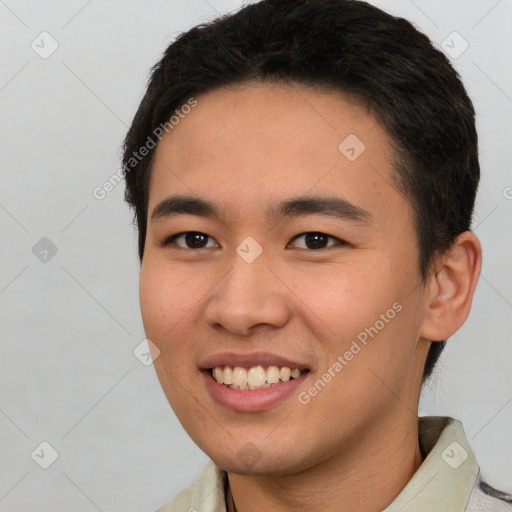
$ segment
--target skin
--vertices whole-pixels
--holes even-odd
[[[252,83],[220,89],[196,97],[199,103],[156,147],[149,192],[149,216],[159,202],[172,194],[187,194],[217,202],[224,208],[225,221],[187,215],[149,220],[140,277],[140,300],[145,333],[161,352],[153,364],[167,399],[189,436],[221,468],[226,470],[238,512],[283,511],[382,511],[397,496],[423,462],[418,443],[417,408],[425,359],[431,342],[451,336],[467,318],[481,263],[479,240],[470,231],[460,235],[450,252],[436,258],[433,272],[426,283],[421,283],[418,260],[417,238],[410,204],[394,185],[389,136],[364,107],[339,93],[300,85]],[[360,332],[372,325],[396,302],[403,308],[306,406],[299,402],[295,393],[277,406],[261,412],[235,412],[215,402],[200,377],[199,362],[211,354],[231,350],[238,352],[264,350],[309,363],[310,373],[298,391],[305,391],[347,350]],[[372,214],[368,224],[315,214],[272,221],[263,216],[269,203],[308,193],[342,197]],[[235,248],[249,235],[261,245],[263,253],[251,264],[240,257]],[[166,247],[160,243],[171,235],[188,231],[207,234],[207,248],[194,248],[182,237]],[[365,151],[352,162],[337,147],[351,133],[365,143]],[[323,239],[326,249],[314,249],[301,234],[318,231],[334,238]],[[249,441],[257,448],[257,462],[240,456]]]

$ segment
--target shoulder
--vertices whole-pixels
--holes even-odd
[[[181,491],[170,500],[158,508],[155,512],[225,512],[225,505],[224,488],[226,473],[220,469],[210,460],[203,469],[201,473],[194,483]]]
[[[466,512],[482,512],[486,511],[497,512],[509,512],[511,509],[512,499],[512,495],[496,489],[484,481],[479,476],[473,488],[466,508]]]
[[[170,500],[160,507],[154,512],[193,512],[193,508],[191,506],[191,502],[194,489],[194,483],[180,492]]]

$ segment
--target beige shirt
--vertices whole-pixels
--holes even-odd
[[[512,505],[500,500],[486,495],[479,489],[480,471],[473,452],[467,441],[461,422],[449,417],[419,416],[419,439],[423,452],[427,454],[422,464],[409,482],[397,497],[383,512],[508,512],[512,511]],[[226,472],[220,469],[210,460],[196,481],[158,509],[156,512],[226,512],[225,495]]]

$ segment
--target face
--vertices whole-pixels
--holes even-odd
[[[223,469],[243,474],[291,474],[324,462],[352,447],[379,426],[410,414],[417,402],[423,366],[428,347],[419,335],[425,311],[425,290],[420,284],[417,242],[410,205],[393,184],[395,176],[388,136],[366,109],[340,94],[299,85],[256,83],[217,90],[196,97],[197,105],[158,143],[150,182],[147,233],[140,277],[140,298],[145,334],[158,349],[154,365],[167,399],[191,439]],[[217,382],[211,374],[244,387],[246,371],[253,389],[236,389]],[[181,202],[167,200],[172,196],[183,196]],[[287,381],[288,368],[295,370]]]

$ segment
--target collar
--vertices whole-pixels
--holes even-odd
[[[474,454],[466,438],[461,422],[449,417],[431,416],[419,417],[419,441],[422,452],[428,454],[422,464],[402,491],[395,499],[383,512],[420,512],[426,510],[448,510],[452,512],[464,512],[473,488],[479,475],[479,468]]]
[[[474,454],[466,438],[461,422],[450,417],[425,416],[418,418],[420,448],[425,457],[423,462],[406,486],[395,499],[383,512],[423,512],[427,510],[448,510],[452,512],[464,512],[472,491],[479,476],[479,468]],[[180,510],[193,510],[197,512],[226,512],[225,497],[227,474],[210,460],[206,465],[194,485],[187,488],[156,512],[172,512]]]

